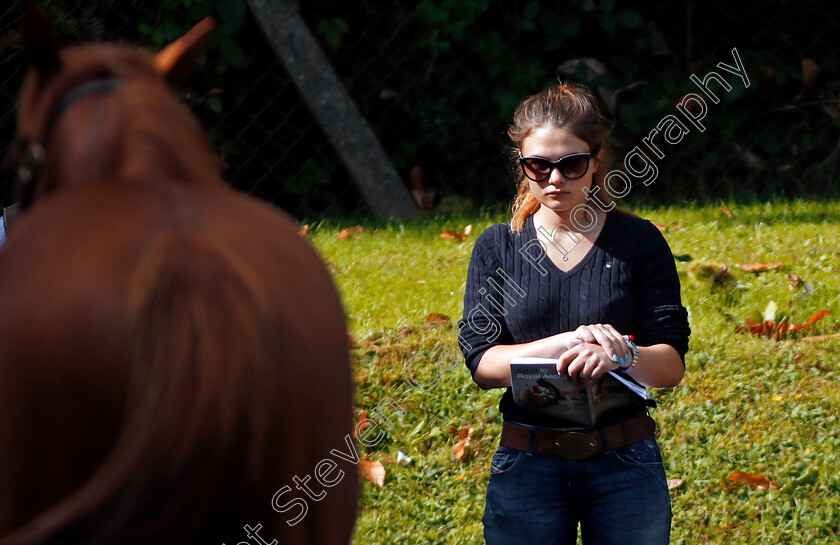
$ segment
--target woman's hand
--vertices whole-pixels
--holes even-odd
[[[551,354],[546,354],[547,357],[557,358],[573,347],[581,344],[585,341],[578,337],[575,331],[571,331],[563,333],[556,334],[546,339],[550,345]]]
[[[582,343],[571,347],[559,356],[557,367],[559,373],[567,372],[571,376],[580,376],[596,380],[608,372],[627,365],[632,355],[622,335],[609,324],[592,324],[578,327],[574,332],[575,338],[580,339]]]

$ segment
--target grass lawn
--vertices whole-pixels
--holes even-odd
[[[675,256],[682,283],[682,303],[689,308],[692,333],[685,377],[678,388],[652,391],[660,406],[653,411],[669,479],[683,479],[682,484],[671,491],[674,511],[672,543],[780,544],[836,543],[840,525],[840,465],[835,458],[840,451],[840,394],[838,366],[840,339],[800,340],[804,337],[836,335],[840,326],[840,230],[840,203],[790,202],[644,208],[633,211],[668,228],[665,234]],[[328,262],[341,292],[355,342],[353,351],[357,409],[371,413],[379,403],[387,438],[364,450],[388,472],[380,489],[366,480],[353,544],[483,544],[481,519],[490,459],[498,443],[501,421],[497,406],[501,390],[481,391],[472,381],[457,349],[455,323],[461,315],[466,270],[475,237],[504,216],[473,218],[435,218],[409,225],[366,227],[343,239],[336,236],[343,225],[316,224],[307,235]],[[823,319],[778,341],[735,331],[747,318],[804,323],[821,309],[831,312]],[[737,471],[768,477],[782,488],[759,489],[726,480]],[[473,427],[470,449],[460,463],[452,456],[460,428]],[[782,262],[784,266],[760,272],[742,272],[736,264]],[[474,231],[463,241],[438,237],[446,229],[461,231],[471,222]],[[396,462],[400,452],[412,460],[408,463]]]

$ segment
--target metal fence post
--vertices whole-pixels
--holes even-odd
[[[393,217],[402,220],[410,220],[418,217],[419,213],[401,179],[359,110],[338,78],[333,68],[291,1],[287,0],[247,0],[268,40],[281,60],[304,100],[348,170],[355,183],[379,218],[386,220]]]

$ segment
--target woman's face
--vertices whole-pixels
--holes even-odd
[[[543,209],[548,209],[562,215],[570,211],[579,204],[587,202],[584,188],[591,188],[593,175],[597,168],[597,158],[591,157],[585,175],[577,179],[569,179],[562,175],[559,168],[552,168],[549,176],[546,180],[538,182],[528,179],[530,190]],[[524,157],[538,157],[554,161],[572,154],[591,152],[589,144],[569,131],[550,126],[543,126],[532,131],[523,141],[520,148],[520,154]]]

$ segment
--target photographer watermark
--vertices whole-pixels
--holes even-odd
[[[648,187],[658,178],[659,170],[655,160],[664,160],[666,155],[662,150],[663,143],[670,145],[679,144],[691,130],[690,126],[702,133],[707,129],[701,122],[711,110],[706,100],[716,105],[722,101],[719,95],[733,91],[733,87],[720,72],[712,71],[701,78],[692,73],[689,78],[703,96],[697,93],[687,93],[676,105],[676,114],[666,114],[642,140],[642,144],[636,146],[625,155],[623,163],[624,170],[613,169],[605,176],[603,188],[612,200],[627,197],[636,182]],[[581,239],[567,226],[560,224],[549,233],[544,227],[540,227],[539,234],[565,257]],[[569,220],[576,230],[583,233],[595,228],[594,210],[590,204],[582,203],[572,209]],[[732,48],[733,66],[720,61],[716,66],[723,72],[740,77],[745,90],[751,84],[737,48]],[[598,186],[592,188],[583,188],[586,198],[606,213],[616,206],[614,201],[607,203],[598,195],[602,188]],[[562,231],[571,243],[571,248],[565,247],[556,237]]]

